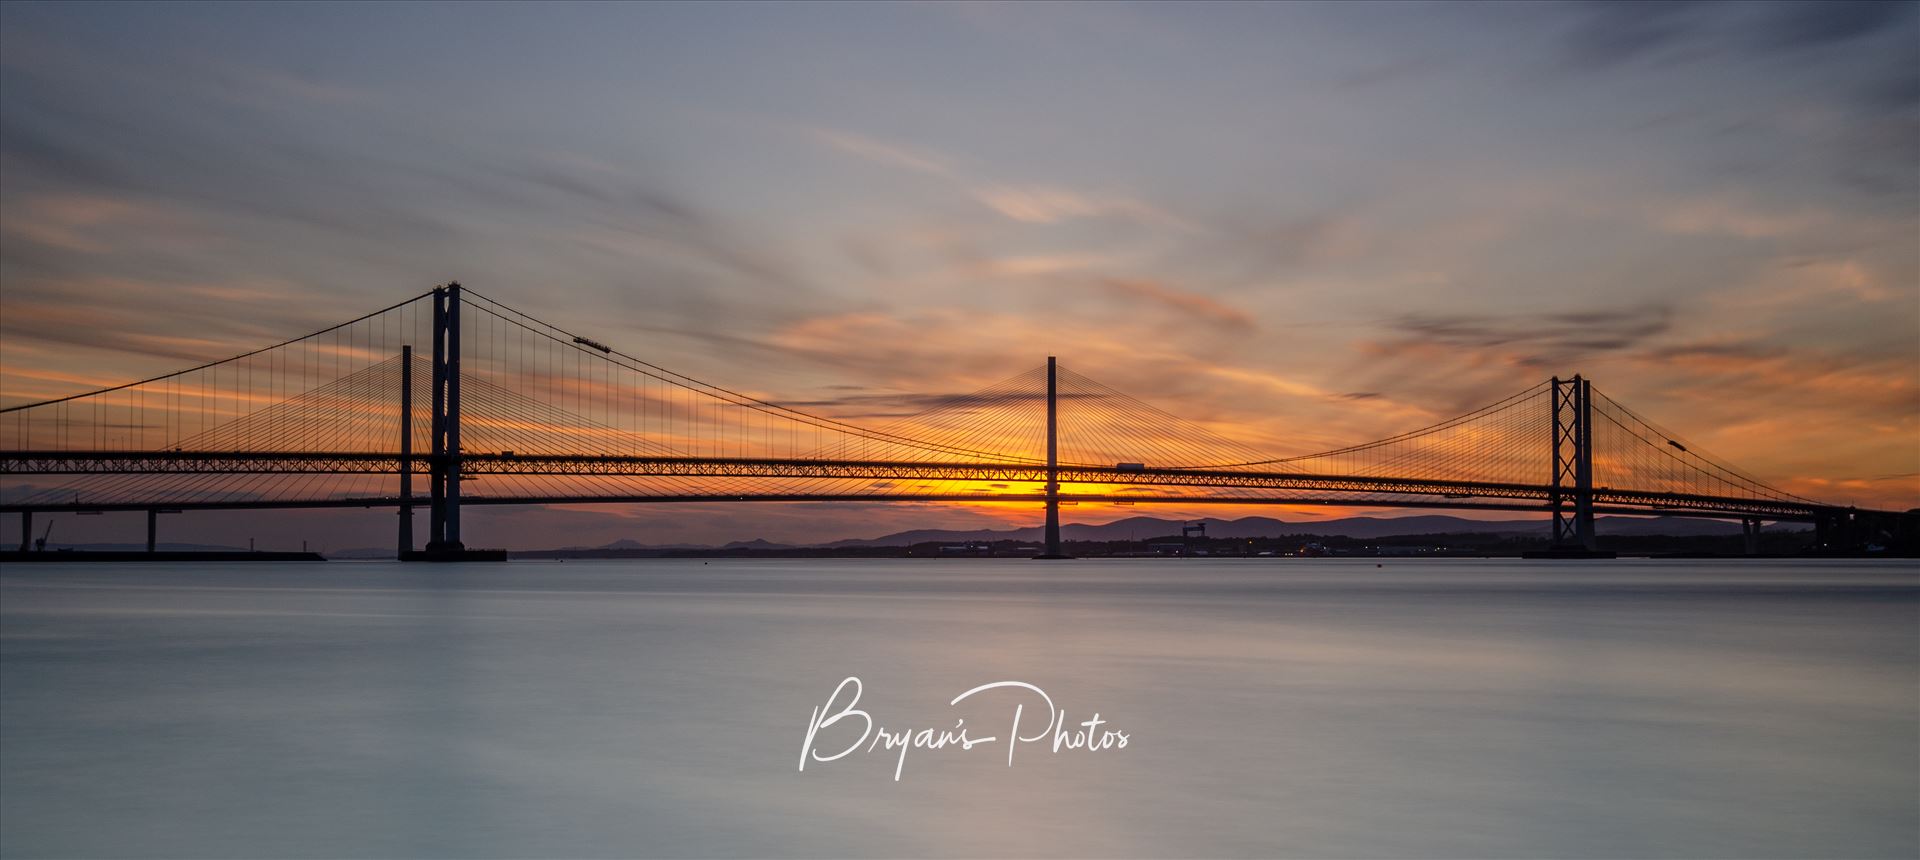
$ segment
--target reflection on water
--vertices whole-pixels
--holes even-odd
[[[617,561],[432,568],[383,564],[168,566],[12,565],[0,579],[0,852],[8,856],[627,856],[796,855],[1484,857],[1914,857],[1920,845],[1920,574],[1881,563],[1396,561],[947,561]],[[913,751],[896,783],[893,756],[877,751],[795,771],[808,716],[847,674],[864,679],[862,706],[891,728],[952,726],[951,697],[984,682],[1019,679],[1043,687],[1077,723],[1095,710],[1130,733],[1128,749],[1057,756],[1028,744],[1010,769],[1003,749]]]

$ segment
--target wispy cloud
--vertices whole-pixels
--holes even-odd
[[[1639,61],[1684,59],[1697,62],[1730,52],[1754,54],[1794,53],[1839,47],[1875,35],[1899,31],[1910,21],[1914,11],[1911,3],[1870,0],[1794,0],[1754,5],[1691,2],[1687,0],[1665,0],[1630,4],[1596,2],[1582,5],[1581,18],[1565,33],[1563,46],[1571,62],[1590,68],[1606,68]]]
[[[1149,225],[1189,230],[1197,229],[1194,225],[1152,205],[1131,197],[1090,195],[1052,186],[1024,186],[993,185],[975,189],[971,192],[974,198],[999,214],[1016,221],[1033,224],[1053,224],[1081,218],[1121,218]]]
[[[1735,284],[1706,296],[1710,304],[1726,313],[1784,312],[1793,308],[1831,307],[1837,302],[1875,304],[1891,301],[1900,295],[1898,287],[1859,261],[1851,259],[1794,259],[1763,271],[1751,280]]]
[[[968,267],[984,275],[1022,277],[1055,275],[1112,268],[1123,263],[1122,259],[1113,255],[1087,254],[1036,254],[986,258],[979,261],[977,265]]]
[[[1824,211],[1802,207],[1784,211],[1737,203],[1723,196],[1714,196],[1681,201],[1664,207],[1654,213],[1654,222],[1663,230],[1678,235],[1723,235],[1746,239],[1770,239],[1797,236],[1828,226],[1835,220],[1832,214]]]
[[[0,232],[59,251],[93,255],[127,250],[131,244],[149,245],[161,241],[175,248],[206,243],[213,236],[195,228],[193,220],[184,212],[131,197],[96,193],[60,193],[24,196],[0,206],[7,216],[0,223]]]
[[[1121,219],[1145,225],[1187,231],[1198,231],[1197,225],[1130,195],[1085,192],[1048,184],[1013,184],[979,181],[952,167],[953,159],[913,147],[892,143],[853,133],[824,129],[809,129],[811,136],[835,150],[881,165],[948,179],[964,194],[1003,217],[1025,224],[1048,225],[1079,219]]]
[[[852,133],[822,129],[812,129],[812,133],[816,139],[839,151],[876,163],[939,176],[952,176],[953,172],[944,159],[934,155]]]
[[[1631,308],[1570,311],[1517,315],[1408,314],[1393,322],[1393,326],[1407,343],[1426,343],[1466,350],[1505,350],[1519,353],[1525,362],[1542,366],[1574,359],[1580,356],[1629,348],[1674,328],[1674,309],[1660,303]]]
[[[1175,288],[1160,282],[1150,280],[1109,278],[1098,281],[1096,285],[1110,296],[1145,302],[1161,310],[1171,311],[1204,322],[1240,332],[1247,332],[1255,328],[1255,321],[1251,315],[1208,296]]]

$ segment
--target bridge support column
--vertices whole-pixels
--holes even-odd
[[[401,346],[401,395],[399,412],[400,434],[398,536],[398,555],[402,557],[413,551],[413,516],[411,471],[412,467],[412,441],[411,437],[412,403],[412,353],[411,344]]]
[[[428,549],[433,550],[444,542],[445,438],[445,289],[437,288],[433,291],[432,328],[431,392],[430,396],[429,509]]]
[[[1043,553],[1035,559],[1051,560],[1070,559],[1063,551],[1060,534],[1057,429],[1057,378],[1056,357],[1048,356],[1047,363],[1047,470],[1045,525]]]
[[[1577,422],[1579,443],[1576,454],[1575,514],[1574,519],[1576,539],[1581,548],[1591,553],[1598,550],[1593,511],[1592,458],[1591,382],[1576,375],[1575,380],[1578,390]]]
[[[459,335],[459,286],[456,282],[434,290],[433,427],[430,532],[426,550],[428,554],[458,553],[464,548],[459,537]]]
[[[461,540],[460,501],[461,460],[460,311],[461,287],[456,281],[434,290],[431,443],[430,455],[429,536],[424,552],[411,551],[409,507],[405,501],[411,493],[403,489],[402,518],[402,560],[448,561],[505,560],[504,550],[467,550]],[[403,476],[410,472],[405,463],[411,453],[403,453]],[[403,452],[410,452],[410,441],[404,441]]]
[[[461,286],[457,282],[450,282],[446,289],[447,300],[446,325],[446,403],[445,482],[444,547],[455,552],[465,549],[461,539],[460,504],[461,460],[460,315]]]
[[[30,550],[32,546],[32,510],[21,511],[21,538],[20,551],[24,553]]]
[[[1763,520],[1753,517],[1742,518],[1743,551],[1745,555],[1752,556],[1759,554],[1759,539]]]
[[[147,517],[146,552],[151,553],[156,552],[157,538],[157,522],[158,510],[149,508],[146,512]]]

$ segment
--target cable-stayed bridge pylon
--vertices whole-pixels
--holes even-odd
[[[132,510],[162,510],[392,506],[400,511],[399,549],[414,550],[413,508],[428,508],[426,552],[456,555],[466,544],[460,510],[469,505],[722,501],[964,502],[1044,506],[1048,555],[1059,555],[1059,507],[1081,503],[1290,504],[1536,512],[1552,516],[1555,545],[1591,552],[1597,514],[1662,514],[1739,519],[1755,538],[1762,520],[1813,522],[1826,542],[1860,530],[1863,514],[1792,494],[1735,468],[1617,403],[1580,376],[1552,379],[1478,410],[1391,437],[1313,454],[1276,457],[1235,438],[1232,432],[1155,407],[1048,358],[1046,363],[965,395],[906,398],[918,407],[877,425],[836,418],[688,377],[544,321],[455,283],[319,332],[171,374],[0,408],[0,511],[21,513],[25,540],[33,512]]]

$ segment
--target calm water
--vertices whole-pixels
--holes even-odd
[[[945,561],[568,562],[433,568],[384,564],[169,566],[14,565],[0,574],[0,852],[8,856],[616,856],[801,855],[1491,857],[1911,857],[1920,852],[1920,574],[1886,563],[1396,561]],[[953,708],[951,698],[988,681],[1021,680],[1043,688],[1076,724],[1095,712],[1130,737],[1126,750],[1051,752],[1045,742],[971,749],[911,750],[895,782],[896,753],[877,750],[796,769],[810,715],[848,674],[865,682],[860,706],[889,728],[953,728],[1004,737],[1019,703],[1036,735],[1045,705],[1024,690],[992,690]],[[815,740],[824,756],[851,743],[861,728],[850,717]]]

